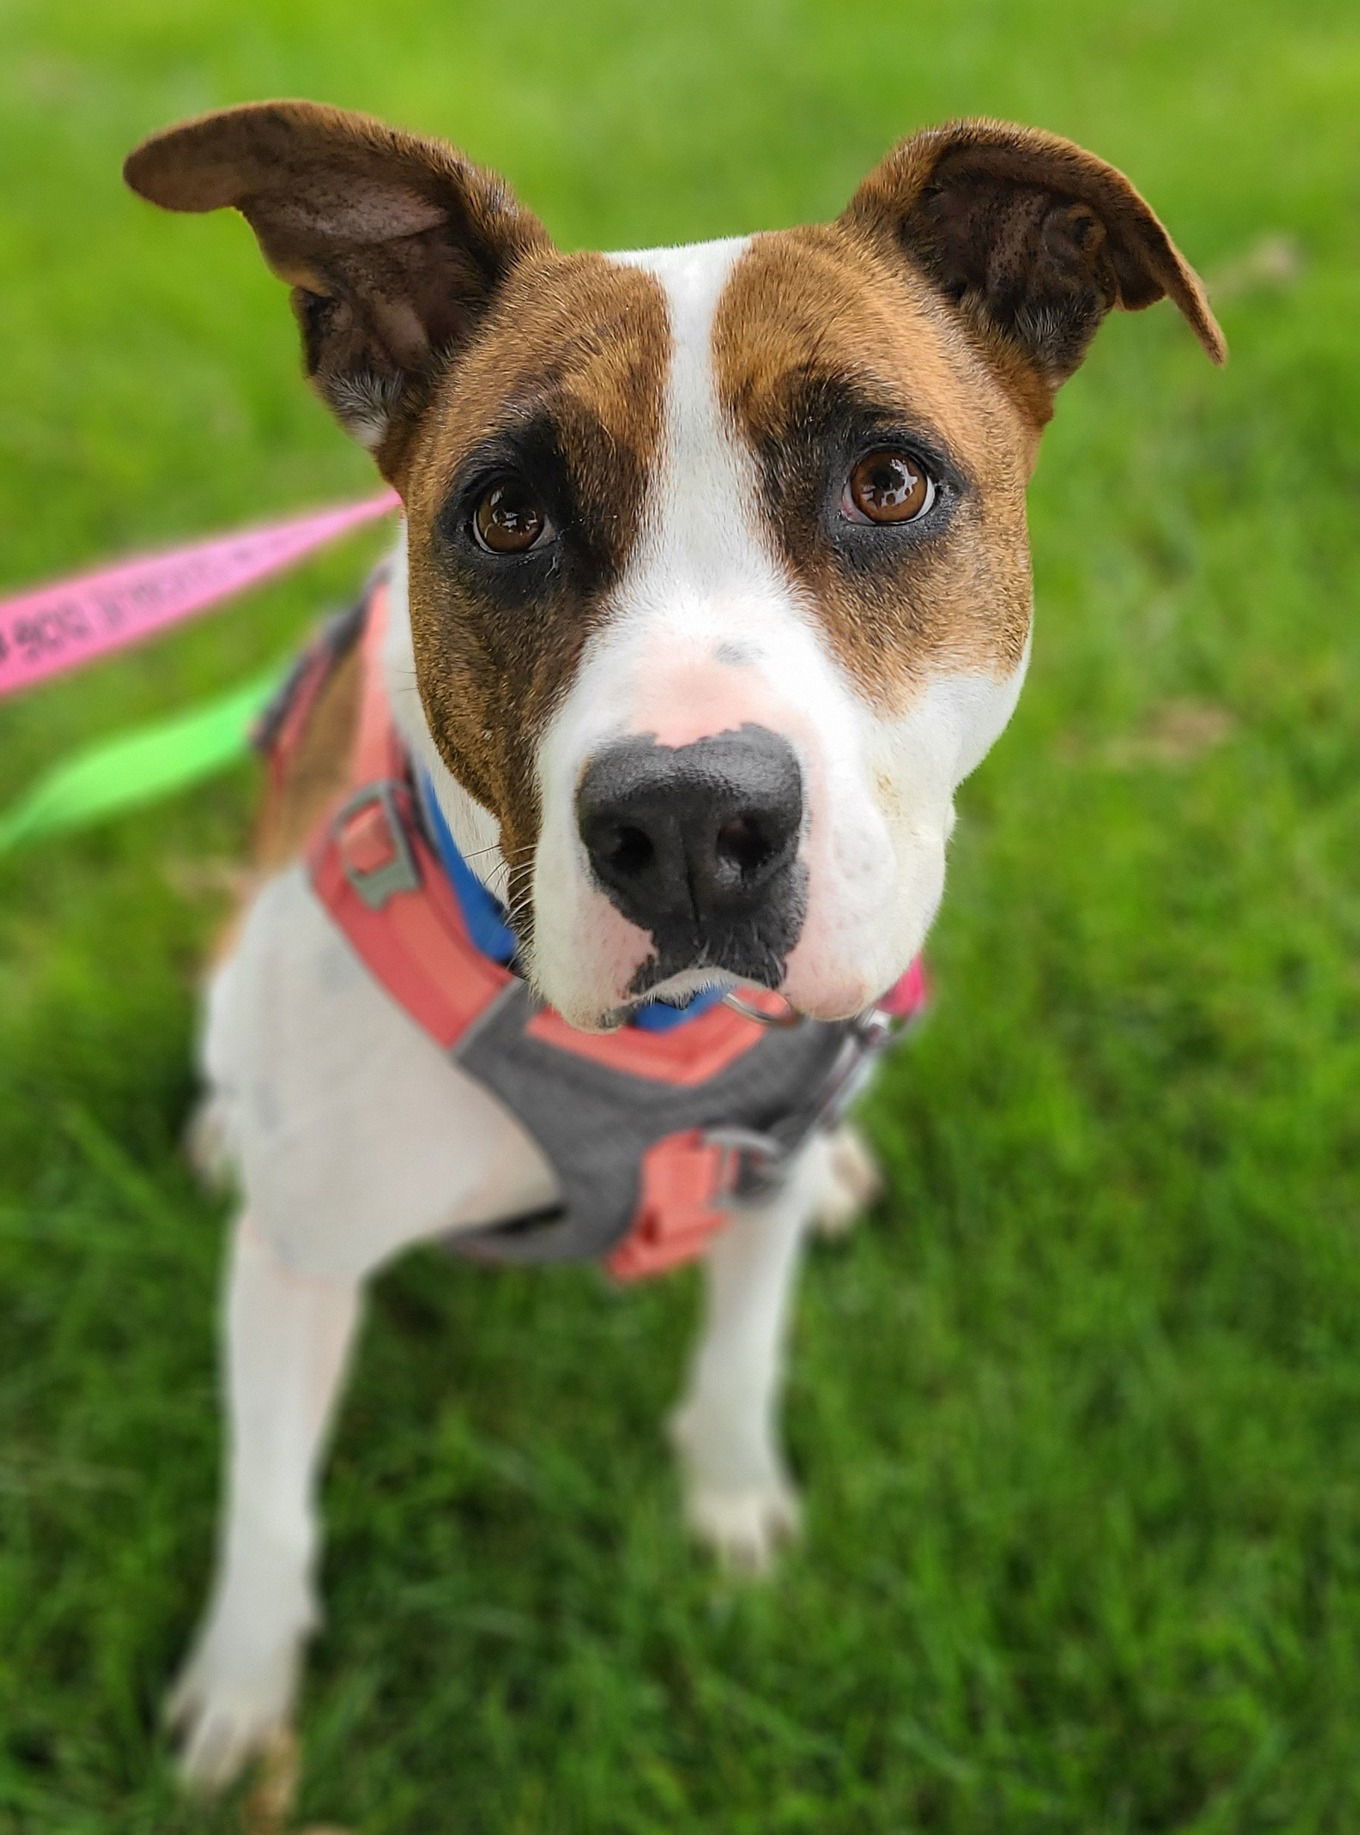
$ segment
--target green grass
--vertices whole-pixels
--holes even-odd
[[[688,1278],[617,1298],[590,1274],[489,1276],[414,1257],[377,1290],[327,1489],[329,1626],[309,1671],[305,1812],[373,1834],[1116,1835],[1148,1830],[1346,1835],[1360,1827],[1360,1010],[1357,238],[1360,21],[1341,3],[849,5],[368,4],[353,0],[2,0],[0,572],[16,586],[96,558],[368,488],[366,469],[300,387],[284,299],[237,223],[160,218],[119,191],[123,150],[171,117],[264,94],[314,94],[449,135],[508,174],[566,242],[618,247],[827,215],[898,132],[961,111],[1014,115],[1072,135],[1130,170],[1222,292],[1233,365],[1214,374],[1169,309],[1111,324],[1062,400],[1032,497],[1040,627],[1029,688],[1013,728],[965,796],[936,945],[937,1014],[871,1104],[893,1197],[847,1247],[813,1254],[798,1310],[787,1428],[810,1501],[807,1542],[768,1591],[729,1589],[685,1546],[657,1426],[675,1390],[695,1298]],[[248,768],[172,805],[0,863],[0,1831],[158,1835],[237,1824],[179,1804],[154,1717],[198,1604],[209,1558],[217,1445],[211,1335],[222,1213],[191,1187],[175,1148],[189,1103],[194,966],[221,907],[211,875],[240,848],[253,786]],[[0,804],[69,747],[247,677],[359,577],[364,541],[213,622],[0,709]],[[1269,235],[1294,239],[1286,273],[1243,259]]]

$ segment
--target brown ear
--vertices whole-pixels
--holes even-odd
[[[514,264],[529,252],[550,246],[547,234],[497,178],[471,165],[449,146],[403,134],[367,117],[305,102],[283,101],[234,108],[176,126],[148,139],[127,158],[123,176],[138,194],[168,209],[201,212],[230,205],[245,214],[272,269],[293,287],[292,302],[301,327],[308,375],[340,419],[390,469],[444,359],[468,336]]]
[[[1065,139],[1007,123],[980,119],[958,122],[915,135],[898,146],[860,186],[843,220],[880,238],[889,237],[962,312],[986,344],[1013,372],[1016,359],[1051,392],[1075,370],[1105,313],[1116,306],[1135,311],[1167,296],[1177,305],[1213,361],[1223,363],[1227,349],[1198,278],[1184,261],[1153,212],[1121,173]]]

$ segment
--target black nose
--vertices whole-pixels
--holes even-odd
[[[688,932],[701,948],[707,935],[791,901],[803,806],[801,772],[789,743],[766,728],[748,725],[680,747],[664,747],[647,736],[619,741],[595,757],[583,777],[577,795],[578,826],[597,881],[625,916],[656,934]],[[680,934],[671,935],[678,952],[684,954]]]

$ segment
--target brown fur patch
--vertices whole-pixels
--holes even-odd
[[[409,522],[411,620],[421,693],[431,730],[452,773],[501,820],[503,847],[511,860],[536,840],[539,816],[533,752],[638,533],[659,445],[670,334],[664,296],[654,277],[599,256],[546,253],[524,262],[513,274],[479,334],[451,368],[398,480]],[[545,493],[560,531],[552,553],[539,561],[498,561],[476,553],[465,536],[467,516],[488,462],[495,470],[500,452],[513,464],[533,481],[546,469]]]
[[[892,707],[933,673],[967,670],[1009,675],[1020,662],[1029,626],[1030,592],[1023,494],[1039,431],[1014,406],[954,315],[925,280],[851,226],[837,224],[757,236],[734,271],[715,318],[714,349],[719,398],[761,463],[769,514],[781,556],[838,655],[871,700]],[[855,453],[842,442],[860,437],[839,410],[849,403],[849,421],[916,431],[923,449],[941,452],[960,484],[936,535],[878,528],[854,552],[838,547],[830,520]]]

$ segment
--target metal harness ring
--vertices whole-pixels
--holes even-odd
[[[734,991],[729,991],[723,994],[723,1005],[751,1020],[768,1028],[779,1029],[791,1029],[802,1024],[804,1016],[800,1014],[785,1000],[782,1012],[772,1014],[750,1004]]]

